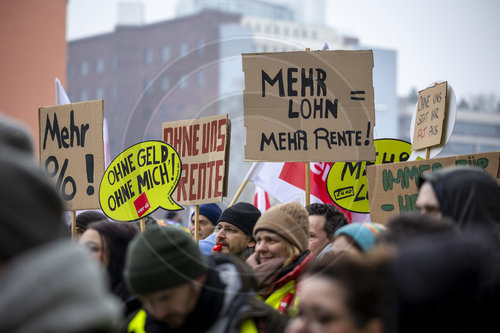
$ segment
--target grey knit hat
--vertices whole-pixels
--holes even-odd
[[[24,152],[29,155],[33,156],[33,144],[32,139],[25,125],[11,118],[6,117],[0,114],[0,144],[20,152]]]
[[[0,256],[7,260],[19,253],[62,237],[68,235],[63,218],[63,203],[52,181],[35,161],[31,152],[31,142],[28,134],[21,128],[4,121],[5,117],[0,117],[0,182],[1,186],[0,197]]]
[[[152,226],[134,239],[129,245],[127,252],[124,273],[124,278],[127,285],[131,292],[135,294],[146,294],[175,287],[190,282],[191,280],[201,276],[207,271],[207,263],[205,258],[201,253],[198,247],[187,233],[176,228],[157,226]]]

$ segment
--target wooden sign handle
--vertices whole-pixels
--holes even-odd
[[[143,232],[145,231],[146,227],[145,218],[141,218],[140,221],[140,231]]]
[[[195,216],[194,227],[195,233],[194,231],[195,241],[197,244],[199,241],[199,205],[195,205]]]
[[[74,241],[76,238],[76,211],[71,210],[71,236]]]

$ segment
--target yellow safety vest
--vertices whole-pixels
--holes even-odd
[[[287,313],[289,309],[288,308],[288,304],[290,300],[294,297],[295,293],[295,280],[291,280],[267,297],[265,303],[269,305],[279,312],[283,313]],[[298,302],[294,302],[293,307],[295,308]],[[291,299],[285,299],[289,297]]]
[[[130,322],[128,326],[128,332],[131,333],[145,333],[145,323],[147,315],[145,311],[145,310],[142,309],[138,311],[138,312]]]
[[[128,326],[128,333],[145,333],[145,324],[147,315],[145,311],[141,309],[134,317],[130,322]],[[244,321],[240,329],[240,333],[258,333],[257,327],[252,319],[248,319]]]

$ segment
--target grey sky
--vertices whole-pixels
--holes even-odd
[[[458,99],[480,93],[500,95],[500,65],[498,61],[500,53],[500,21],[497,16],[500,11],[500,1],[494,0],[356,0],[327,0],[327,23],[341,32],[358,37],[363,45],[398,50],[398,94],[407,94],[411,88],[423,89],[434,81],[447,80],[454,89]],[[71,40],[100,33],[112,31],[116,21],[118,0],[70,0],[68,6],[67,37]],[[141,0],[145,5],[146,22],[153,22],[174,17],[175,0]]]

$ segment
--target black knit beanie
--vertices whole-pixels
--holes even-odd
[[[176,228],[157,226],[152,226],[134,239],[129,245],[127,252],[124,273],[124,278],[130,291],[136,294],[146,294],[175,287],[189,282],[193,279],[197,278],[204,274],[207,270],[207,263],[205,258],[201,253],[198,247],[187,233]]]
[[[247,236],[252,237],[253,229],[257,221],[261,215],[261,212],[254,205],[244,202],[239,202],[223,211],[218,221],[219,222],[226,222],[231,224],[237,227],[243,231]]]

